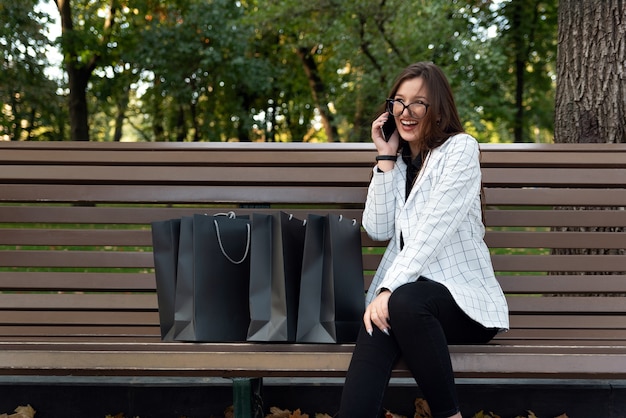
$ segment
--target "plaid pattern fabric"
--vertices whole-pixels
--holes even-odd
[[[393,290],[406,283],[414,281],[421,276],[441,283],[449,289],[459,306],[473,319],[487,327],[508,329],[509,325],[506,299],[495,277],[488,249],[484,241],[484,228],[481,218],[480,189],[481,179],[478,142],[468,134],[460,134],[452,137],[428,156],[411,192],[405,201],[406,164],[400,158],[392,171],[382,173],[375,170],[368,192],[363,218],[363,225],[371,239],[390,241],[367,295],[368,305],[381,288]],[[404,248],[400,251],[400,236],[404,237]]]

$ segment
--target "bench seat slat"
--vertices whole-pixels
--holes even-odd
[[[235,351],[218,351],[216,347],[207,347],[208,352],[199,351],[187,352],[183,355],[178,355],[174,347],[169,351],[150,350],[150,345],[145,345],[145,351],[125,351],[123,346],[107,351],[84,349],[64,350],[62,346],[53,348],[49,346],[44,350],[33,346],[17,349],[3,348],[0,352],[0,365],[3,373],[28,374],[32,370],[81,375],[117,375],[121,374],[211,376],[249,376],[261,373],[265,376],[342,376],[347,369],[351,355],[350,346],[329,355],[312,349],[308,351],[281,351],[279,355],[266,346],[260,346],[251,356],[249,352]],[[588,350],[583,346],[564,354],[556,349],[543,348],[536,352],[528,351],[524,352],[498,351],[498,346],[483,347],[481,352],[459,352],[452,350],[451,355],[454,369],[459,377],[486,374],[501,376],[567,375],[571,377],[590,374],[598,377],[607,375],[616,376],[616,370],[626,370],[626,358],[623,351],[593,353],[594,362],[581,362],[577,360],[590,356]],[[403,369],[397,369],[395,375],[407,375]],[[617,372],[617,376],[626,376],[626,372]],[[52,371],[50,365],[56,365]]]

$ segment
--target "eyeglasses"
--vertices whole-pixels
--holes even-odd
[[[402,100],[390,99],[386,99],[387,107],[388,112],[394,116],[397,117],[401,116],[405,109],[408,109],[410,116],[414,118],[419,119],[423,118],[426,114],[427,110],[430,105],[425,103],[421,101],[405,104]]]

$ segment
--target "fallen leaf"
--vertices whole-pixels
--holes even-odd
[[[291,412],[292,411],[286,410],[282,410],[276,407],[271,407],[270,410],[270,414],[265,416],[267,417],[265,418],[290,418]]]
[[[224,413],[225,418],[234,418],[234,406],[230,405],[232,406],[227,407]]]
[[[432,415],[428,404],[426,400],[422,398],[416,398],[415,403],[414,401],[416,411],[414,417],[415,418],[432,418]]]
[[[395,414],[389,411],[386,411],[385,416],[385,418],[407,418],[406,416],[402,416],[402,415]]]
[[[494,412],[485,413],[482,409],[471,418],[501,418],[500,416],[493,413]],[[523,417],[516,417],[519,418],[525,418]]]
[[[25,406],[19,406],[14,410],[14,414],[9,415],[5,413],[1,415],[0,414],[0,418],[34,418],[36,411],[29,405]]]

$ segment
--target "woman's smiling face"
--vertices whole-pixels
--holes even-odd
[[[422,77],[417,77],[403,81],[393,98],[403,102],[405,106],[414,103],[422,103],[428,106],[427,91],[426,86]],[[423,118],[415,118],[408,109],[404,109],[399,116],[394,116],[399,134],[406,141],[415,145],[419,142],[420,131],[419,126],[420,122]]]

